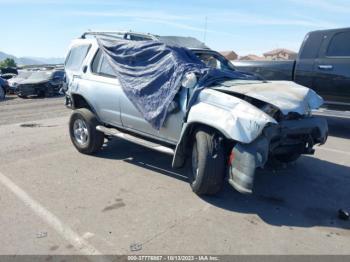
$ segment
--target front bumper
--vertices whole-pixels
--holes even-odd
[[[39,85],[30,84],[26,84],[24,85],[18,85],[16,89],[16,94],[20,96],[25,96],[38,95],[40,92],[45,90],[46,86],[41,84]]]
[[[313,146],[316,144],[323,144],[326,142],[328,135],[328,125],[326,119],[315,117],[310,117],[297,120],[282,121],[277,125],[272,125],[265,127],[260,137],[250,144],[237,143],[233,149],[229,171],[229,183],[240,192],[245,193],[252,193],[255,171],[259,167],[264,167],[269,157],[274,155],[295,153],[302,154],[314,154]]]

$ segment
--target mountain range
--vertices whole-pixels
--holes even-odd
[[[17,57],[13,55],[8,54],[0,51],[0,61],[2,61],[6,59],[6,58],[10,58],[14,59],[17,65],[30,65],[49,64],[60,64],[64,63],[64,58],[52,58],[32,57]]]

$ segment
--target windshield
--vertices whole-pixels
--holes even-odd
[[[209,67],[218,69],[223,70],[235,70],[235,68],[231,63],[231,62],[224,57],[219,54],[214,52],[196,51],[195,53],[199,59]]]

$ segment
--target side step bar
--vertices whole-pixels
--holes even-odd
[[[174,155],[175,152],[174,149],[155,143],[145,140],[129,134],[123,133],[116,129],[112,128],[108,128],[100,125],[96,127],[97,130],[107,135],[114,136],[134,143],[154,150],[171,155]]]

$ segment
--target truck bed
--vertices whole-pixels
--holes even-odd
[[[293,81],[293,76],[295,61],[293,60],[273,61],[269,60],[259,61],[249,61],[242,60],[240,61],[230,61],[239,71],[252,73],[257,74],[267,80],[284,80]]]

